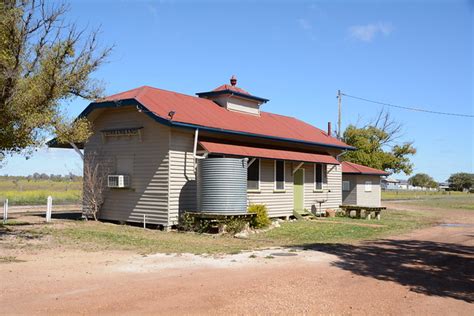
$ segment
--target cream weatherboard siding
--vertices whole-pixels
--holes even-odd
[[[197,210],[196,181],[193,154],[194,131],[177,129],[172,129],[156,122],[134,108],[104,109],[93,121],[95,132],[85,147],[85,153],[97,152],[103,161],[107,161],[110,170],[109,174],[129,174],[131,179],[131,189],[106,189],[105,201],[100,214],[100,219],[142,223],[146,213],[147,223],[158,224],[167,227],[177,224],[181,212]],[[275,190],[274,175],[274,160],[261,159],[260,188],[257,192],[247,192],[248,203],[266,204],[270,217],[283,217],[292,215],[294,205],[293,190],[293,177],[292,170],[300,163],[285,161],[285,190]],[[304,194],[304,206],[309,210],[315,210],[316,199],[328,199],[323,205],[323,209],[336,208],[341,204],[341,166],[327,165],[327,183],[324,187],[324,192],[314,191],[314,164],[306,163],[301,167],[305,169]],[[141,142],[138,136],[128,136],[108,137],[103,141],[101,130],[110,129],[132,128],[133,127],[143,127]]]
[[[197,200],[196,179],[195,175],[193,154],[194,137],[193,133],[172,130],[171,134],[169,155],[170,159],[170,171],[169,186],[170,190],[169,211],[169,215],[170,225],[177,224],[180,212],[187,211],[193,211],[197,210]]]
[[[130,222],[142,222],[145,213],[147,223],[168,226],[168,178],[169,174],[168,161],[168,153],[170,133],[169,127],[159,124],[134,108],[106,109],[93,121],[94,134],[84,147],[86,155],[92,152],[98,153],[100,160],[108,162],[109,174],[129,174],[131,181],[131,189],[107,189],[105,193],[105,202],[99,215],[100,219]],[[143,127],[141,141],[138,136],[126,136],[108,137],[103,141],[101,130],[108,129],[133,128],[131,127]]]
[[[193,146],[194,136],[192,132],[172,130],[170,140],[170,175],[169,184],[170,190],[169,211],[170,225],[176,224],[180,212],[197,209],[196,180],[193,165]],[[293,179],[292,170],[299,164],[295,162],[285,162],[285,191],[275,190],[274,177],[274,160],[266,159],[260,159],[260,189],[256,191],[249,191],[247,195],[249,204],[266,204],[270,217],[283,217],[292,215],[294,202],[293,197]],[[314,208],[315,198],[328,198],[328,202],[323,204],[323,209],[336,208],[341,204],[341,166],[328,165],[328,183],[325,188],[332,192],[326,193],[313,192],[314,184],[314,164],[307,163],[304,165],[305,171],[305,207],[310,210]]]
[[[349,181],[350,184],[349,191],[342,191],[342,203],[348,205],[357,205],[357,175],[343,174],[342,176],[342,180],[345,181]]]
[[[373,206],[377,207],[381,205],[381,193],[380,180],[380,176],[366,175],[357,175],[357,205],[366,206]],[[368,192],[365,191],[365,185],[366,181],[371,181],[372,185],[372,191]]]
[[[341,193],[342,180],[341,173],[341,165],[326,165],[327,175],[327,183],[323,184],[323,192],[315,190],[314,177],[314,164],[306,163],[305,166],[305,208],[314,212],[317,208],[319,211],[319,204],[315,200],[326,200],[326,202],[321,205],[322,210],[333,209],[337,208],[342,204]]]
[[[257,191],[249,191],[247,195],[249,204],[265,204],[267,207],[268,213],[270,217],[283,217],[292,215],[293,207],[293,186],[292,163],[288,162],[285,162],[285,190],[281,191],[276,191],[274,188],[274,160],[261,159],[260,164],[260,189]]]
[[[281,192],[274,190],[274,160],[261,159],[260,188],[258,192],[248,191],[248,203],[261,204],[266,204],[270,217],[275,217],[292,216],[294,206],[293,191],[293,177],[292,170],[297,167],[299,163],[295,162],[285,162],[285,191]],[[323,210],[334,208],[338,208],[341,203],[341,169],[340,165],[327,165],[327,184],[325,184],[322,192],[314,190],[314,164],[310,163],[305,163],[301,168],[305,169],[304,194],[304,205],[306,209],[314,211],[320,205],[316,203],[316,199],[326,199],[327,201],[321,205]]]
[[[347,174],[343,174],[343,181],[350,181],[350,192],[343,192],[343,204],[350,205],[366,206],[379,207],[381,204],[381,195],[380,176],[375,175]],[[367,181],[370,181],[372,189],[371,191],[366,191],[365,189]]]

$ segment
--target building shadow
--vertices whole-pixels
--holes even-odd
[[[197,211],[197,180],[188,180],[183,186],[181,190],[180,190],[178,203],[179,218],[183,215],[185,211]]]
[[[430,241],[382,239],[363,243],[358,245],[340,244],[335,243],[303,245],[304,248],[323,252],[337,256],[340,259],[332,263],[333,266],[349,271],[355,274],[385,281],[391,281],[410,288],[414,292],[432,296],[448,297],[472,303],[474,302],[474,247],[470,246]]]
[[[66,211],[62,212],[54,212],[51,214],[51,218],[53,219],[72,220],[82,220],[82,211]],[[39,214],[41,215],[36,215],[44,218],[47,216],[44,214]]]

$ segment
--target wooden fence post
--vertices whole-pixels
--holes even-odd
[[[4,203],[3,216],[3,224],[6,224],[7,223],[8,215],[8,199],[5,199]]]
[[[50,222],[51,221],[52,205],[52,197],[50,196],[48,196],[47,201],[47,205],[46,218],[46,222]]]

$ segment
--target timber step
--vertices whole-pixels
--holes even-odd
[[[309,220],[316,219],[316,216],[310,212],[306,210],[293,210],[293,214],[295,218],[299,220],[304,219]]]

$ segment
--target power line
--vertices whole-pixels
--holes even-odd
[[[344,96],[368,102],[387,106],[397,108],[414,111],[428,113],[442,115],[456,116],[461,117],[465,117],[474,118],[474,115],[457,113],[443,112],[429,110],[418,108],[403,106],[386,103],[378,101],[376,101],[364,98],[350,95],[344,93],[340,93]]]

